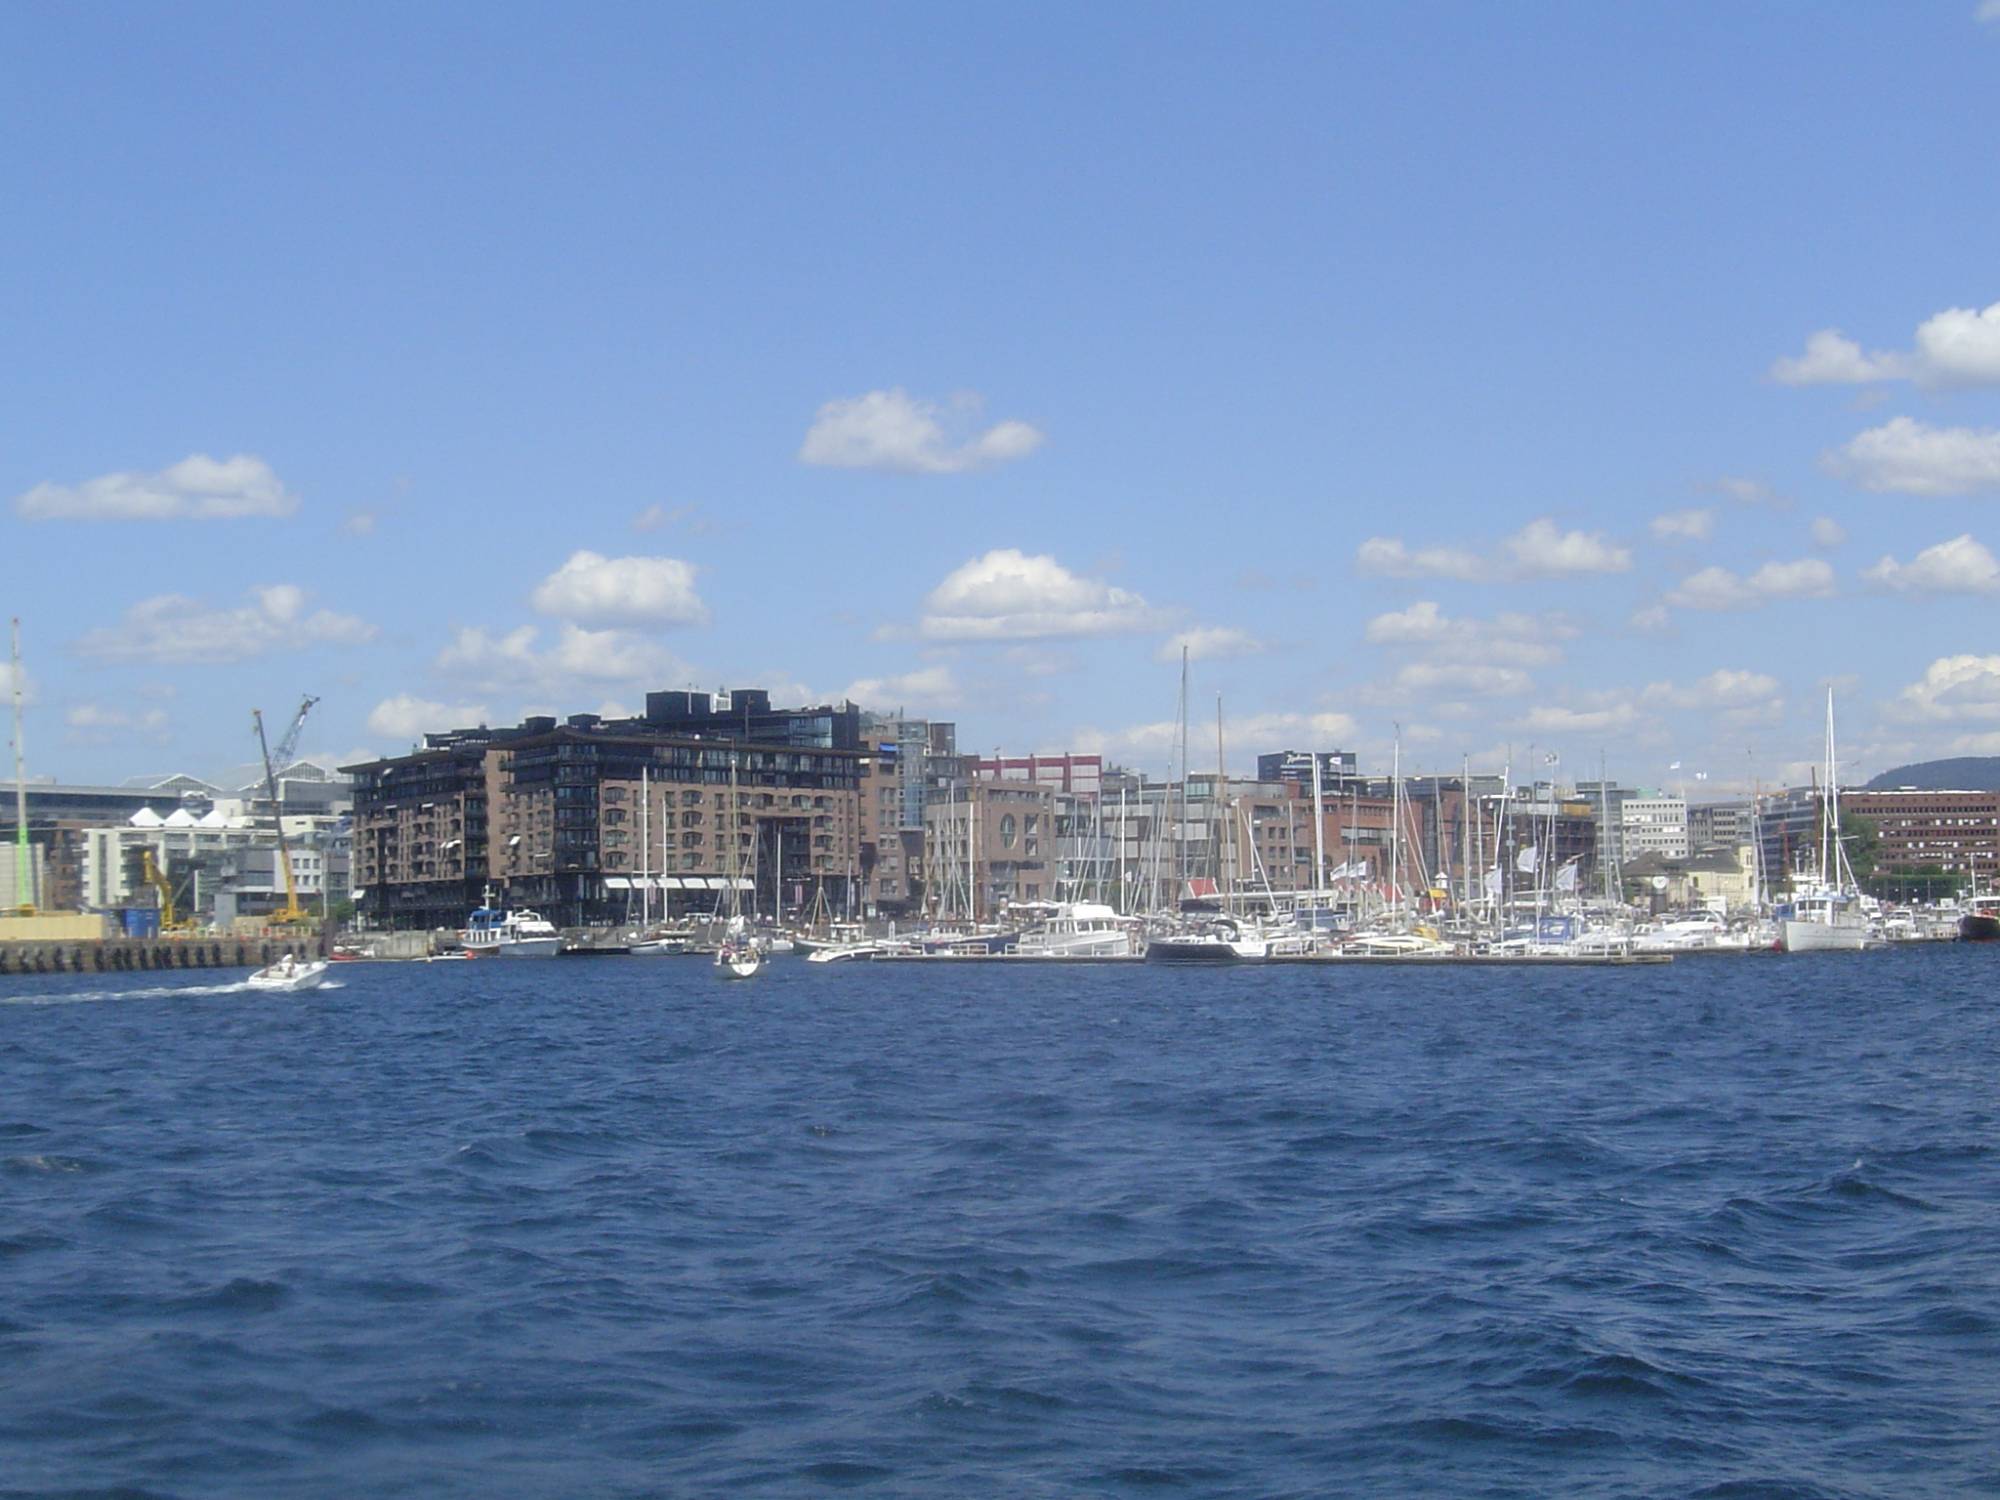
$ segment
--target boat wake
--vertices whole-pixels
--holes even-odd
[[[252,993],[246,980],[228,983],[184,986],[152,986],[114,990],[87,990],[64,993],[0,995],[0,1005],[66,1005],[171,998],[187,998]]]

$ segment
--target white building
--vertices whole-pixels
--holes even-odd
[[[1652,853],[1668,859],[1686,859],[1689,853],[1687,804],[1684,797],[1627,795],[1618,809],[1621,838],[1621,863]]]

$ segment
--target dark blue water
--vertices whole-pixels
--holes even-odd
[[[351,966],[319,994],[281,1000],[218,987],[217,975],[0,979],[0,1493],[195,1496],[1079,1495],[1946,1496],[2000,1492],[1999,951],[1943,945],[1874,954],[1701,960],[1633,970],[1233,970],[778,965],[751,984],[719,984],[698,960]]]

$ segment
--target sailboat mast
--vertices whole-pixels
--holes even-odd
[[[1831,887],[1838,881],[1840,865],[1839,834],[1839,810],[1835,742],[1833,690],[1829,685],[1826,704],[1825,757],[1825,795],[1822,802],[1823,830],[1821,853],[1821,882],[1823,887]]]
[[[1187,838],[1186,834],[1188,762],[1188,648],[1183,645],[1180,688],[1177,715],[1177,737],[1179,760],[1178,803],[1179,810],[1175,825],[1176,851],[1176,904],[1185,888],[1187,879]]]
[[[1223,835],[1228,832],[1232,846],[1234,842],[1234,829],[1229,820],[1226,804],[1226,776],[1223,747],[1222,695],[1218,692],[1216,702],[1217,776],[1211,813],[1215,831],[1214,856],[1214,876],[1218,892],[1227,907],[1229,888],[1224,860]]]
[[[1401,832],[1402,780],[1400,770],[1400,725],[1396,723],[1392,757],[1392,780],[1389,879],[1391,898],[1394,904],[1396,924],[1400,927],[1403,914],[1403,905],[1401,897]]]
[[[20,647],[20,621],[16,616],[11,623],[11,672],[10,679],[13,715],[13,737],[16,816],[16,902],[19,915],[32,915],[35,909],[25,787],[23,729],[23,699],[24,679]]]
[[[1315,873],[1314,890],[1317,896],[1325,887],[1324,817],[1321,759],[1320,752],[1315,748],[1312,753],[1312,789],[1313,793]]]

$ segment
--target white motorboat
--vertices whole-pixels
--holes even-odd
[[[1055,959],[1131,958],[1140,956],[1144,948],[1134,922],[1121,916],[1106,904],[1086,902],[1071,902],[1012,907],[1011,914],[1033,918],[1033,924],[1020,935],[1015,951],[1018,957]]]
[[[288,952],[281,960],[253,973],[246,982],[250,988],[265,992],[296,993],[316,988],[325,980],[330,964],[324,960],[300,961]]]
[[[551,922],[532,910],[504,911],[484,905],[470,914],[468,926],[460,932],[461,945],[468,957],[548,958],[556,956],[561,948],[561,933]]]
[[[894,938],[860,939],[816,945],[806,955],[806,962],[816,964],[916,957],[920,950],[907,940]]]

